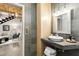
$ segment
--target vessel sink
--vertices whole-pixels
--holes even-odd
[[[51,40],[55,42],[59,42],[63,41],[63,37],[59,36],[49,36],[49,38],[48,36],[49,40]]]

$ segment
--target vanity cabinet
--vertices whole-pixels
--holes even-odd
[[[65,50],[64,52],[60,51],[57,51],[57,56],[79,56],[79,52],[78,54],[79,50],[79,49],[72,49],[70,50]]]
[[[51,41],[48,39],[41,39],[42,42],[44,46],[42,47],[44,47],[43,52],[46,46],[47,48],[47,46],[52,48],[56,50],[57,53],[55,54],[58,56],[79,56],[79,52],[78,54],[79,50],[79,42],[75,43],[70,43],[65,41],[61,42],[55,42]]]

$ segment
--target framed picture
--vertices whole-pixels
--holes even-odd
[[[10,30],[10,26],[8,25],[3,25],[3,31],[9,31]]]

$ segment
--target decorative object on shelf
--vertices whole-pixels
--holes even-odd
[[[68,39],[66,39],[66,41],[72,43],[76,43],[77,42],[73,36],[73,35],[70,34]]]
[[[8,25],[3,25],[3,31],[9,31],[10,30],[10,26]]]
[[[0,44],[4,43],[10,40],[9,39],[8,37],[3,37],[5,38],[0,38]]]
[[[19,38],[20,34],[21,33],[16,33],[13,35],[13,39]]]
[[[70,40],[72,39],[66,39],[67,42],[71,43],[75,43],[78,42],[74,39]]]

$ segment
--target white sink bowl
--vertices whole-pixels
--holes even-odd
[[[60,42],[63,41],[63,37],[59,36],[49,36],[49,39],[56,42]]]

